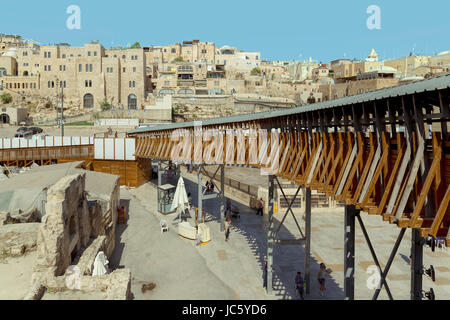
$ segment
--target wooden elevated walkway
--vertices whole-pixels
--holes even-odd
[[[421,229],[421,237],[429,236],[445,238],[450,247],[450,217],[449,212],[450,190],[450,144],[448,132],[450,89],[450,74],[439,78],[360,95],[288,110],[205,120],[200,128],[197,123],[184,123],[137,129],[128,133],[136,138],[136,157],[211,164],[247,165],[271,170],[275,175],[323,193],[369,214],[378,215],[385,221],[401,228]],[[274,173],[274,164],[278,164]]]

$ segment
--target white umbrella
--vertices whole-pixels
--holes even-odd
[[[182,177],[181,176],[178,182],[176,191],[173,200],[173,202],[171,207],[171,211],[173,211],[177,209],[177,208],[181,209],[181,213],[182,212],[187,208],[189,209],[189,200],[186,191],[184,181]]]
[[[103,251],[100,251],[96,257],[94,263],[94,264],[93,276],[99,276],[106,275],[108,271],[107,268],[109,262],[106,257],[106,256]]]

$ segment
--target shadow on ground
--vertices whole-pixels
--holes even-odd
[[[275,246],[273,254],[273,294],[279,299],[298,299],[298,294],[295,289],[295,284],[294,280],[297,272],[300,271],[304,276],[304,260],[305,250],[303,246]],[[229,241],[233,241],[233,233],[237,233],[244,236],[252,252],[258,263],[261,273],[264,274],[264,268],[267,255],[267,217],[256,216],[256,211],[240,203],[230,199],[233,207],[237,207],[241,215],[241,220],[233,219],[232,224],[233,226]],[[220,223],[220,204],[218,199],[203,200],[203,208],[205,209],[207,217],[206,221]],[[311,255],[311,285],[309,299],[320,299],[319,290],[319,286],[317,278],[320,263]],[[326,282],[327,292],[326,299],[344,299],[344,293],[341,287],[336,283],[332,277],[332,270],[329,270],[330,274]],[[191,194],[193,201],[193,206],[198,208],[198,185],[185,177],[184,178],[187,192]],[[280,229],[278,238],[290,240],[298,239],[301,235],[295,235],[283,224]],[[274,218],[274,228],[276,231],[285,212],[277,214]],[[176,186],[177,182],[177,178],[167,179],[163,174],[163,184],[169,183]],[[297,220],[301,224],[303,217],[296,215]],[[150,182],[157,186],[157,179]],[[261,288],[263,285],[263,278],[261,278]],[[292,219],[289,214],[287,220]]]

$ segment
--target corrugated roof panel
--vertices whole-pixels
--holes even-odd
[[[450,88],[450,73],[442,76],[426,80],[419,81],[407,84],[382,89],[357,95],[330,100],[310,105],[293,108],[286,110],[280,110],[242,115],[209,119],[201,121],[204,126],[210,125],[225,124],[236,122],[243,122],[271,118],[330,108],[378,100],[428,91],[441,90],[446,88]],[[164,130],[169,130],[194,127],[194,122],[186,122],[182,123],[175,123],[150,127],[141,128],[130,131],[129,134],[134,134],[141,133]]]

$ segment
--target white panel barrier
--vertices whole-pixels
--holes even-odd
[[[135,155],[134,157],[135,151],[135,139],[126,139],[126,160],[132,161],[136,160]]]
[[[116,139],[115,142],[115,150],[114,154],[116,159],[125,159],[125,143],[124,139]]]
[[[63,146],[71,146],[72,144],[72,137],[68,136],[70,137],[65,137],[67,136],[63,137]]]
[[[95,159],[108,160],[120,160],[135,161],[135,138],[105,138],[83,137],[73,137],[67,136],[63,137],[45,136],[33,137],[32,139],[16,138],[0,138],[0,149],[16,149],[33,148],[52,147],[65,146],[94,145],[94,155]]]
[[[99,119],[95,121],[94,125],[97,126],[112,126],[110,127],[125,126],[134,127],[139,126],[139,119]]]
[[[90,145],[94,144],[94,137],[75,137],[67,136],[63,137],[53,136],[35,136],[30,139],[22,138],[0,138],[0,149],[19,149],[23,148],[44,147],[71,146],[86,145]]]
[[[104,148],[105,152],[104,157],[105,160],[115,160],[114,151],[114,145],[115,139],[111,138],[105,138],[104,141]]]
[[[104,159],[103,147],[104,143],[104,139],[95,139],[94,148],[94,158],[97,159]]]
[[[135,151],[135,139],[125,138],[118,138],[114,139],[110,138],[96,138],[94,146],[95,152],[95,159],[100,160],[122,160],[135,161],[136,159],[134,155]]]

